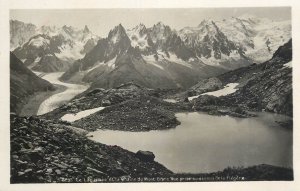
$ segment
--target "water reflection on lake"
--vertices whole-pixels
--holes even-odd
[[[211,172],[221,170],[229,166],[250,166],[264,163],[279,166],[292,167],[292,131],[281,127],[274,121],[283,121],[288,119],[288,117],[276,114],[266,113],[258,113],[259,116],[254,118],[235,118],[227,116],[214,116],[203,113],[193,112],[191,113],[177,113],[176,115],[181,124],[174,129],[157,131],[143,132],[130,132],[106,130],[100,130],[90,133],[94,136],[90,139],[109,145],[117,145],[134,152],[141,150],[148,150],[153,152],[156,156],[155,160],[175,172],[188,172],[192,173],[203,172]]]

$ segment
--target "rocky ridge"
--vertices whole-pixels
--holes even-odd
[[[217,80],[209,79],[205,81],[201,81],[199,87],[196,85],[184,94],[187,96],[194,96],[211,90],[216,88],[220,90],[220,84],[225,85],[229,83],[239,83],[238,90],[234,93],[224,96],[219,97],[203,95],[193,100],[194,108],[197,110],[212,110],[218,113],[218,108],[233,108],[238,111],[243,112],[244,110],[263,111],[268,111],[293,116],[292,97],[292,70],[291,66],[292,58],[292,40],[291,40],[279,48],[270,60],[261,64],[252,64],[251,66],[245,67],[225,73],[217,77]],[[209,82],[215,82],[210,85]],[[205,86],[202,86],[204,82]],[[207,86],[207,88],[202,88]]]
[[[162,38],[166,38],[166,40],[160,41],[158,40],[152,43],[150,39],[155,30],[151,33],[142,26],[138,26],[128,33],[121,24],[120,24],[109,32],[107,38],[99,40],[97,44],[84,58],[77,60],[69,70],[62,76],[61,80],[72,82],[78,82],[82,81],[92,83],[92,88],[109,88],[116,87],[124,83],[133,82],[149,88],[186,88],[192,85],[201,78],[211,76],[217,73],[223,73],[225,69],[206,65],[194,59],[190,59],[183,55],[187,51],[180,39],[174,32]],[[141,48],[141,43],[145,44],[147,40],[147,46]],[[162,25],[167,30],[169,27]],[[154,34],[158,36],[159,34]],[[143,39],[138,39],[138,37]]]

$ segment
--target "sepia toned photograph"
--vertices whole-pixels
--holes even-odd
[[[9,50],[10,88],[10,184],[49,183],[99,183],[144,182],[209,182],[294,181],[293,158],[293,61],[292,23],[291,7],[276,7],[179,8],[43,9],[9,9],[9,16],[10,52]]]

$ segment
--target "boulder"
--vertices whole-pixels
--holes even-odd
[[[204,106],[215,105],[219,105],[221,101],[220,100],[219,98],[214,96],[208,95],[202,95],[195,99],[196,103],[195,102],[196,109],[199,107]]]
[[[102,104],[101,104],[103,107],[108,106],[112,105],[110,104],[112,103],[108,100],[102,100]]]
[[[150,162],[154,161],[155,156],[152,152],[148,151],[142,151],[140,150],[134,155],[142,161],[146,162]]]
[[[55,171],[57,175],[61,175],[61,171],[58,169],[55,170]]]
[[[30,150],[26,149],[20,151],[22,155],[24,155],[28,156],[31,161],[35,163],[40,160],[43,160],[44,154],[44,152],[42,148],[38,148],[34,150]]]

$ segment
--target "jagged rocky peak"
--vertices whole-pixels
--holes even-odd
[[[187,47],[194,50],[197,56],[200,57],[220,59],[223,57],[229,56],[232,52],[237,51],[237,48],[233,42],[229,40],[216,23],[216,22],[210,19],[205,19],[196,27],[190,27],[179,31],[179,35]]]
[[[144,24],[141,23],[131,29],[127,30],[128,37],[130,38],[132,47],[137,47],[144,53],[148,53],[146,54],[152,53],[154,48],[153,49],[154,44],[151,38],[148,30]]]
[[[159,32],[164,33],[169,33],[171,32],[171,28],[167,25],[166,25],[161,22],[156,23],[158,24],[154,24],[153,28],[152,26],[153,31],[159,33]]]
[[[160,21],[158,22],[156,23],[158,24],[154,24],[154,27],[158,27],[163,28],[167,26],[163,24],[164,23]]]
[[[163,22],[158,22],[158,23],[153,25],[153,27],[149,28],[148,31],[152,41],[157,48],[160,49],[164,49],[165,44],[167,40],[172,34],[173,32],[169,26],[162,23]]]
[[[87,25],[85,25],[83,32],[85,33],[89,33],[90,31]]]
[[[64,31],[71,36],[73,36],[74,32],[75,32],[75,28],[74,28],[71,26],[64,25],[62,28],[63,30]]]
[[[135,40],[131,38],[136,38],[137,36],[142,37],[148,34],[148,32],[146,26],[143,24],[141,23],[139,24],[133,28],[132,29],[128,29],[127,32],[128,36],[133,40]]]
[[[146,27],[143,23],[141,23],[139,24],[133,28],[128,30],[127,29],[127,33],[130,35],[128,36],[137,35],[137,34],[141,37],[147,35],[148,35],[148,31]]]
[[[145,34],[147,31],[147,30],[146,26],[142,23],[139,24],[133,28],[132,27],[131,31],[135,31],[139,33],[141,35]]]
[[[222,33],[217,25],[213,20],[210,19],[204,20],[198,25],[199,30],[202,32],[206,32],[206,35],[212,36],[216,35],[220,33]]]
[[[207,25],[211,25],[214,21],[211,19],[203,19],[198,26],[199,27],[201,27]]]
[[[119,42],[123,39],[128,39],[129,42],[129,39],[124,28],[120,22],[120,24],[114,27],[114,29],[109,32],[108,36],[108,40],[114,44]]]

